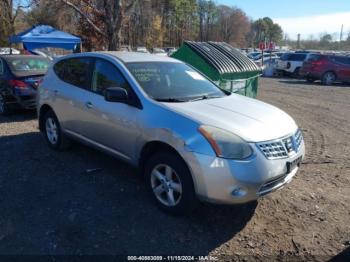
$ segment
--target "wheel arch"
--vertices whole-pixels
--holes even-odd
[[[43,131],[44,122],[43,124],[43,122],[45,114],[50,111],[53,111],[52,107],[46,104],[45,104],[41,106],[39,112],[38,121],[39,119],[39,130],[42,131]]]
[[[169,144],[162,141],[156,140],[152,141],[150,141],[145,144],[142,148],[140,152],[139,157],[138,165],[141,171],[143,172],[147,161],[151,156],[158,152],[166,151],[167,152],[173,153],[182,159],[186,164],[188,166],[186,162],[180,154],[174,147]]]
[[[326,71],[322,74],[322,78],[326,73],[333,73],[335,76],[335,81],[338,77],[336,71],[332,70],[328,70]]]

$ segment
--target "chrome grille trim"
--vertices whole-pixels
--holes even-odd
[[[280,159],[287,158],[292,155],[296,153],[300,150],[303,140],[302,132],[299,128],[294,135],[270,141],[262,142],[256,144],[259,149],[264,155],[267,159],[271,160],[276,159]]]

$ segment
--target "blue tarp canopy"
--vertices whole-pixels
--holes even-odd
[[[31,28],[25,31],[14,36],[10,36],[10,43],[23,43],[24,49],[31,50],[48,47],[61,48],[69,50],[73,50],[76,46],[76,45],[82,43],[80,38],[59,30],[47,25],[39,25]]]

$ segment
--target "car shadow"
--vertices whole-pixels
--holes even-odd
[[[350,246],[337,255],[329,260],[329,262],[335,262],[350,261]]]
[[[306,85],[315,86],[319,85],[320,86],[325,86],[320,83],[322,82],[317,81],[313,83],[307,82],[306,80],[300,79],[282,79],[284,80],[279,80],[280,83],[284,84],[301,85],[299,84]],[[350,87],[350,84],[348,83],[334,83],[334,84],[329,87]]]
[[[202,204],[191,215],[174,217],[160,211],[152,202],[146,191],[143,181],[134,168],[114,158],[76,143],[70,151],[58,152],[49,149],[39,133],[33,132],[12,136],[0,136],[0,152],[4,152],[0,160],[0,254],[69,255],[192,255],[206,255],[232,238],[245,227],[254,214],[257,203],[237,206],[221,206]]]
[[[12,114],[5,116],[1,116],[0,114],[0,124],[3,123],[8,123],[23,122],[35,119],[37,117],[36,112],[35,110],[16,110],[12,112],[10,113]]]

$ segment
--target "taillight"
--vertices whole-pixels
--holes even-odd
[[[28,88],[28,84],[22,81],[18,80],[9,80],[8,83],[12,86],[16,88],[23,89]]]
[[[319,66],[325,64],[325,61],[323,60],[318,60],[314,61],[310,61],[310,64],[315,66]]]

